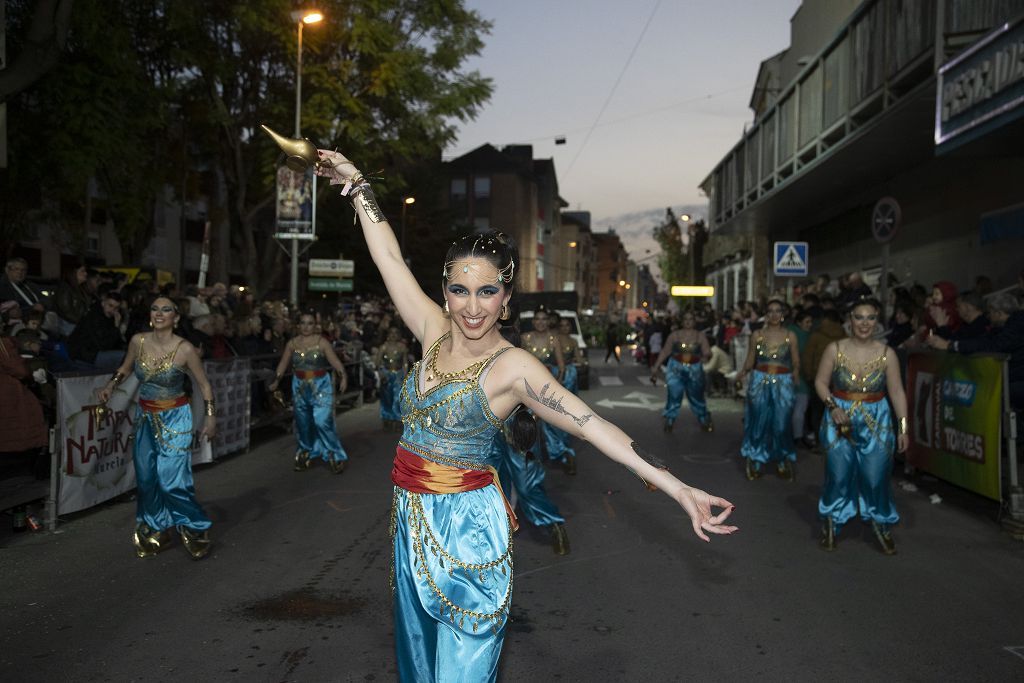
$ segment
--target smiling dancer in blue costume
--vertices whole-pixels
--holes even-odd
[[[820,427],[820,442],[827,450],[825,480],[818,508],[824,523],[821,544],[825,550],[835,550],[838,532],[847,521],[858,514],[870,524],[883,553],[890,555],[896,552],[890,528],[900,519],[894,504],[890,480],[894,442],[900,453],[907,449],[907,404],[896,352],[872,338],[882,305],[876,300],[867,298],[854,305],[850,314],[852,338],[831,343],[824,352],[815,378],[815,390],[828,409]],[[897,435],[894,439],[893,420],[887,396],[896,414]]]
[[[687,398],[690,408],[697,418],[703,430],[709,433],[714,429],[705,395],[706,382],[703,363],[710,360],[710,348],[704,334],[695,328],[696,320],[692,312],[685,312],[682,317],[682,327],[669,334],[652,369],[651,380],[653,384],[656,380],[656,374],[667,358],[665,369],[667,390],[666,405],[663,412],[664,431],[671,432],[680,411],[683,397]]]
[[[562,350],[561,335],[551,329],[551,318],[545,309],[541,308],[535,311],[532,320],[533,330],[522,334],[522,348],[530,353],[539,361],[546,366],[560,384],[566,380],[567,366]],[[574,475],[576,471],[576,462],[575,451],[570,445],[570,435],[565,431],[544,421],[540,427],[549,460],[560,462],[566,474]],[[575,380],[575,368],[573,368],[573,380]]]
[[[398,673],[402,681],[495,681],[510,605],[513,577],[511,534],[517,523],[484,457],[493,439],[516,407],[523,404],[538,416],[587,441],[672,497],[688,513],[695,534],[708,541],[707,533],[729,534],[736,528],[724,524],[733,507],[728,501],[687,486],[666,471],[661,463],[554,381],[549,370],[529,353],[508,344],[499,333],[498,321],[507,316],[517,255],[509,239],[500,233],[467,236],[454,242],[440,271],[445,306],[438,307],[420,288],[410,270],[364,176],[338,152],[322,151],[318,171],[350,194],[371,255],[403,320],[427,351],[408,373],[402,393],[403,432],[394,462],[392,507],[394,619]],[[712,507],[726,508],[715,516]]]
[[[796,453],[791,426],[796,384],[799,380],[799,352],[795,335],[783,327],[784,304],[779,299],[768,302],[765,326],[751,335],[752,350],[748,353],[744,368],[737,379],[741,382],[745,375],[750,374],[745,407],[744,432],[741,454],[746,461],[746,475],[749,480],[758,479],[762,474],[762,466],[774,464],[780,477],[793,481],[795,474]]]
[[[400,331],[393,327],[388,330],[386,341],[377,350],[375,362],[381,380],[379,392],[380,414],[385,431],[401,431],[400,395],[407,368],[409,351],[407,345],[402,341]]]
[[[134,335],[130,343],[124,361],[99,394],[99,401],[106,403],[114,390],[129,372],[134,372],[140,383],[133,446],[133,461],[137,484],[136,528],[133,537],[137,556],[142,558],[154,555],[171,543],[170,529],[177,528],[186,549],[195,560],[208,555],[210,547],[208,531],[212,523],[196,501],[191,467],[193,432],[193,422],[190,404],[184,390],[186,368],[205,400],[206,416],[200,438],[212,440],[216,430],[215,409],[212,390],[197,352],[191,344],[173,333],[180,318],[175,304],[169,298],[159,297],[150,306],[151,333]]]
[[[272,392],[276,390],[289,365],[293,365],[292,398],[297,446],[293,469],[297,472],[308,470],[313,460],[322,459],[336,475],[345,469],[348,457],[338,438],[335,419],[333,378],[329,368],[333,368],[340,376],[340,391],[344,392],[347,385],[347,379],[344,367],[328,341],[318,332],[315,313],[307,312],[300,315],[298,335],[287,342],[276,372],[276,377],[269,387]]]

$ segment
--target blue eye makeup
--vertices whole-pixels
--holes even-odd
[[[456,285],[452,284],[454,285],[449,285],[448,290],[451,294],[460,295],[467,293],[466,288],[460,285]]]
[[[477,291],[479,295],[490,296],[496,295],[499,291],[498,287],[492,286],[486,286]]]

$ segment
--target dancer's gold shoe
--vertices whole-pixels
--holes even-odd
[[[872,529],[883,553],[887,555],[893,555],[897,553],[894,541],[891,533],[889,529],[885,528],[877,522],[872,522]]]
[[[347,460],[331,459],[327,461],[330,469],[333,474],[341,474],[345,469],[347,464]]]
[[[295,456],[293,470],[297,472],[308,470],[311,466],[311,460],[308,452],[304,451],[298,451]]]
[[[204,558],[209,552],[211,543],[207,531],[192,531],[185,527],[180,527],[179,531],[184,545],[192,558],[196,560]]]
[[[836,535],[834,521],[830,518],[826,518],[822,530],[822,537],[820,541],[820,545],[824,551],[833,552],[836,548]]]
[[[552,544],[553,550],[556,555],[566,555],[570,553],[570,545],[568,536],[563,523],[556,523],[551,526]]]
[[[755,468],[752,460],[748,458],[746,461],[745,470],[746,478],[750,481],[760,478],[762,474],[760,470]]]

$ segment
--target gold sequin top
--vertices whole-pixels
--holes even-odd
[[[535,357],[546,365],[556,365],[555,349],[559,343],[555,335],[550,333],[542,333],[534,331],[524,335],[523,344],[523,348],[528,351]]]
[[[482,386],[488,372],[496,358],[511,347],[507,346],[497,350],[483,362],[477,370],[465,376],[446,380],[431,388],[423,390],[421,376],[425,368],[424,361],[417,361],[405,378],[400,399],[401,412],[404,429],[400,442],[402,447],[420,456],[440,464],[469,469],[485,469],[486,458],[495,433],[503,428],[503,423],[492,413]],[[424,357],[429,358],[440,344],[449,337],[447,333],[430,347]]]
[[[859,367],[855,368],[847,355],[843,353],[837,343],[837,355],[831,381],[833,389],[841,391],[864,393],[874,393],[886,390],[886,375],[887,353],[883,352],[880,356]]]
[[[792,367],[791,351],[790,346],[790,338],[788,333],[783,341],[775,345],[769,344],[767,340],[762,334],[758,334],[754,339],[757,364],[774,365],[780,365],[788,367]]]
[[[184,394],[184,386],[185,370],[174,363],[174,359],[177,352],[184,340],[180,340],[173,350],[160,357],[147,357],[145,346],[145,336],[141,336],[139,353],[134,366],[134,373],[140,382],[139,393],[139,398],[146,400],[162,400],[176,398]]]

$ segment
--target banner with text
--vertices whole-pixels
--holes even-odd
[[[1001,421],[1003,390],[1003,360],[995,356],[932,352],[911,354],[908,359],[907,384],[910,441],[907,456],[911,465],[994,500],[1001,500],[1000,471]]]
[[[135,474],[132,462],[132,442],[137,409],[134,400],[138,383],[134,375],[130,375],[115,391],[107,405],[110,411],[98,418],[95,408],[98,404],[97,395],[109,379],[109,374],[58,379],[58,446],[60,450],[60,482],[57,509],[58,514],[77,512],[110,499],[135,487]],[[203,424],[204,410],[202,397],[195,391],[191,403],[194,425],[192,464],[212,462],[212,451],[209,441],[197,438]]]

